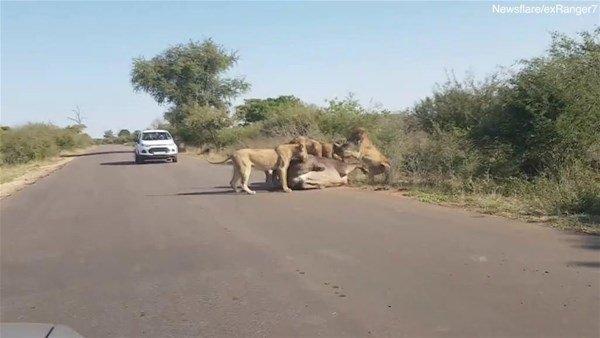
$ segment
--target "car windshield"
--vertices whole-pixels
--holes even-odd
[[[169,133],[165,132],[146,132],[142,133],[142,140],[150,141],[150,140],[154,141],[155,140],[166,140],[171,139],[171,137]]]

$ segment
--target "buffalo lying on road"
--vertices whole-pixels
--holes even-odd
[[[296,160],[292,160],[288,169],[288,186],[294,189],[310,189],[340,186],[348,184],[348,174],[358,166],[358,162],[353,164],[325,157],[317,157],[309,154],[305,161]]]

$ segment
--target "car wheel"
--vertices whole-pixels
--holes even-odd
[[[136,154],[135,157],[135,162],[136,164],[140,164],[144,163],[144,161],[140,156]]]
[[[177,162],[178,161],[177,156],[175,156],[172,158],[172,162]]]

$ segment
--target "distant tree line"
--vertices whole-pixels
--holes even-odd
[[[118,131],[116,137],[112,130],[106,130],[103,134],[102,143],[109,144],[122,144],[134,142],[138,139],[139,135],[141,132],[140,130],[136,130],[133,132],[131,132],[127,129],[122,129]]]
[[[86,126],[84,123],[85,118],[80,107],[76,106],[67,118],[72,123],[65,127],[60,127],[51,123],[28,123],[24,125],[14,127],[4,126],[0,126],[0,165],[16,165],[39,161],[58,156],[63,151],[69,151],[90,146],[93,142],[92,138],[84,132]]]
[[[34,161],[44,160],[53,157],[58,156],[60,152],[82,148],[92,145],[93,141],[90,136],[84,133],[85,125],[81,123],[74,124],[63,128],[49,123],[28,123],[28,124],[11,128],[3,126],[0,130],[0,164],[5,165],[11,165],[22,164]]]

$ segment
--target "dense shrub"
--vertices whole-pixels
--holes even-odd
[[[239,126],[227,128],[220,129],[217,134],[216,141],[214,145],[218,148],[222,148],[228,146],[232,146],[239,145],[243,144],[243,141],[246,140],[255,139],[261,136],[262,125],[259,123],[255,123],[250,125],[244,126]]]
[[[361,127],[371,130],[376,118],[375,114],[369,113],[351,94],[346,98],[341,100],[337,99],[329,100],[327,105],[320,113],[318,119],[318,127],[325,136],[331,139],[344,137],[357,127]]]
[[[600,174],[599,172],[580,162],[574,162],[565,167],[561,168],[557,173],[546,174],[529,181],[520,180],[514,182],[514,186],[510,193],[524,197],[529,203],[534,211],[541,214],[560,215],[583,214],[596,215],[600,215]]]
[[[261,122],[261,133],[265,136],[269,137],[284,136],[292,137],[300,135],[315,136],[320,135],[317,123],[317,116],[320,110],[316,106],[308,105],[302,103],[281,108],[269,114],[267,119]]]
[[[593,33],[582,33],[580,41],[555,33],[547,56],[520,61],[520,67],[515,73],[502,77],[496,76],[478,84],[472,81],[458,82],[453,78],[435,91],[432,97],[428,97],[417,104],[413,112],[425,131],[461,129],[466,136],[480,151],[484,158],[482,171],[487,172],[496,177],[525,175],[531,178],[548,171],[558,172],[562,167],[578,159],[589,163],[596,162],[593,150],[598,148],[600,123],[600,28]]]
[[[92,144],[92,139],[86,134],[82,133],[81,127],[71,127],[61,128],[51,124],[37,123],[33,123],[18,127],[0,131],[0,151],[2,164],[15,164],[26,163],[35,160],[42,160],[53,156],[57,156],[61,150],[69,150],[87,146]]]
[[[243,104],[236,107],[235,117],[241,124],[245,125],[270,119],[273,119],[278,112],[285,111],[291,108],[304,105],[303,104],[300,99],[290,95],[288,96],[280,96],[276,98],[258,99],[247,99]]]

